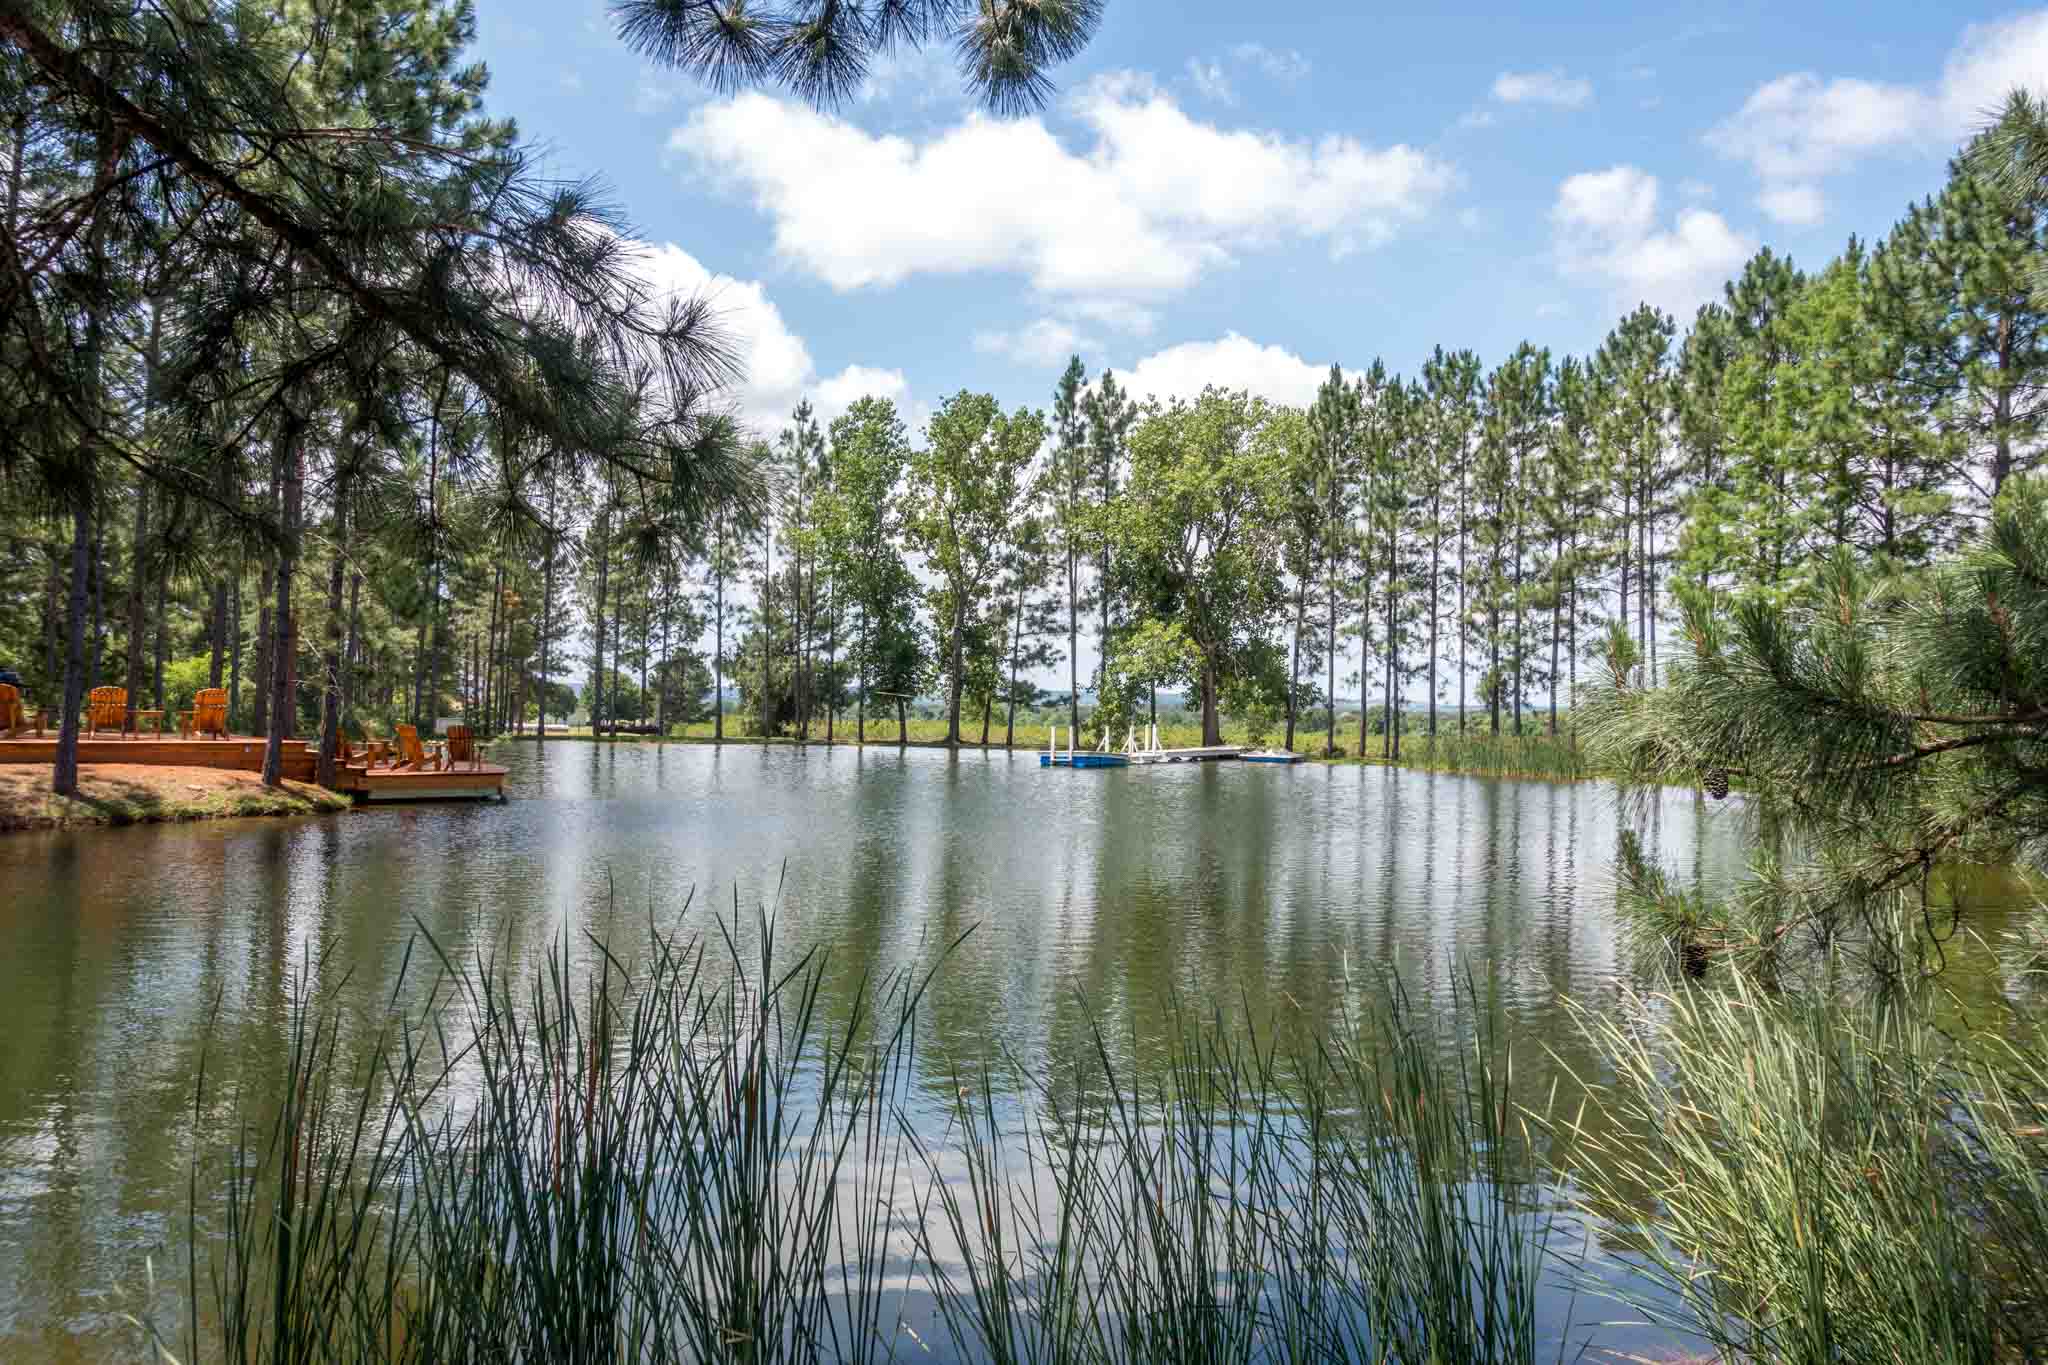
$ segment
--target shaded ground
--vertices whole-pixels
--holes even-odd
[[[77,798],[58,797],[51,792],[52,767],[44,764],[0,764],[0,833],[85,825],[109,825],[237,817],[302,815],[347,809],[350,799],[310,784],[287,781],[279,789],[265,788],[258,774],[200,767],[169,767],[129,764],[84,764]]]

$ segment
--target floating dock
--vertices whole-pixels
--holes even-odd
[[[1179,749],[1152,749],[1135,751],[1129,755],[1131,762],[1138,764],[1168,764],[1209,762],[1241,759],[1246,751],[1240,746],[1213,746]]]
[[[1073,733],[1069,732],[1067,749],[1061,750],[1058,743],[1060,727],[1054,725],[1049,732],[1048,749],[1039,755],[1041,768],[1109,768],[1237,760],[1247,753],[1243,746],[1215,746],[1178,749],[1165,749],[1158,746],[1156,725],[1148,732],[1148,746],[1140,748],[1134,727],[1122,752],[1109,750],[1107,737],[1096,750],[1078,750]]]
[[[266,741],[259,737],[188,738],[127,735],[119,737],[81,737],[77,743],[80,764],[132,764],[157,767],[201,767],[261,773]],[[360,762],[338,763],[334,788],[368,802],[500,798],[508,769],[487,763],[418,770],[380,766],[373,769]],[[0,764],[54,764],[58,740],[53,733],[0,739]],[[304,740],[286,740],[281,747],[281,775],[289,780],[311,783],[317,777],[318,745]]]
[[[1128,767],[1132,760],[1122,754],[1091,752],[1074,753],[1049,753],[1040,755],[1041,767],[1101,768]]]

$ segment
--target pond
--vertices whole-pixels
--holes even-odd
[[[423,998],[431,972],[400,969],[423,927],[452,958],[526,971],[567,931],[630,944],[652,921],[710,931],[714,913],[747,925],[772,905],[780,953],[827,949],[832,991],[920,965],[962,935],[924,999],[924,1103],[939,1111],[960,1067],[1002,1055],[1031,1064],[1074,1046],[1094,1018],[1139,1068],[1173,1007],[1325,1022],[1344,1010],[1374,971],[1394,967],[1413,997],[1442,1009],[1465,980],[1499,1011],[1522,1067],[1597,1075],[1560,1001],[1611,1001],[1629,979],[1613,917],[1613,862],[1623,815],[1612,787],[1502,781],[1362,767],[1207,765],[1081,773],[1042,770],[1032,754],[556,743],[500,745],[512,772],[506,804],[365,810],[322,821],[161,826],[8,838],[0,854],[0,1358],[93,1358],[120,1340],[152,1255],[161,1272],[179,1264],[199,1065],[258,1088],[281,1067],[294,993],[304,980],[322,1004],[372,1017]],[[1688,790],[1666,790],[1631,815],[1665,863],[1706,884],[1740,875],[1742,830]]]

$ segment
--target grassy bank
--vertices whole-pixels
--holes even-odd
[[[51,792],[52,768],[46,764],[0,764],[0,833],[41,829],[248,817],[298,816],[348,809],[349,798],[311,784],[287,781],[276,789],[265,787],[257,774],[209,768],[179,768],[129,764],[84,764],[77,797],[60,797]]]

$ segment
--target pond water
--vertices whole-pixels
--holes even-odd
[[[255,1087],[281,1068],[293,995],[303,977],[322,1000],[372,1016],[424,993],[428,972],[400,970],[421,926],[454,957],[528,968],[569,930],[629,941],[653,918],[671,926],[695,892],[686,924],[776,907],[779,950],[829,949],[833,990],[929,961],[938,945],[968,935],[939,970],[924,1004],[932,1106],[962,1060],[1056,1056],[1098,1018],[1139,1064],[1174,1002],[1317,1021],[1335,1017],[1373,969],[1394,966],[1415,998],[1443,1006],[1465,976],[1502,1011],[1521,1066],[1598,1075],[1560,1002],[1612,1000],[1628,979],[1613,918],[1612,866],[1623,813],[1611,787],[1512,782],[1359,767],[1210,765],[1079,773],[1041,770],[1034,755],[560,743],[500,745],[512,770],[506,804],[360,810],[343,818],[291,823],[234,822],[13,837],[0,842],[0,1359],[92,1358],[117,1341],[153,1254],[160,1272],[178,1266],[200,1060]],[[1664,863],[1706,883],[1740,874],[1742,830],[1690,792],[1667,790],[1633,815]]]

